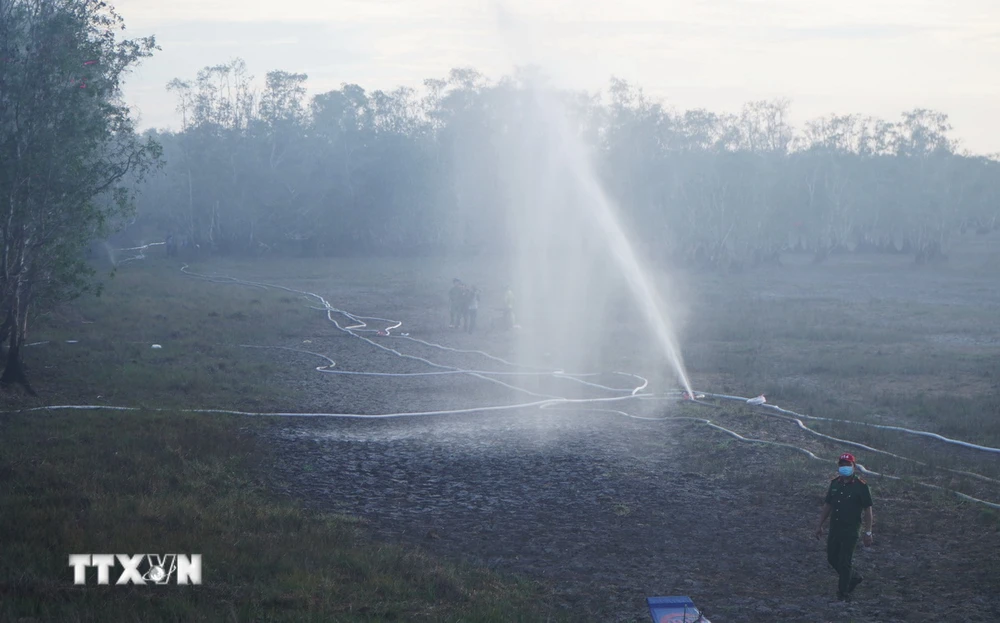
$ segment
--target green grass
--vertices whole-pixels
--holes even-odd
[[[185,277],[174,266],[152,263],[131,265],[109,280],[101,297],[86,297],[37,318],[28,341],[46,340],[50,342],[27,350],[25,357],[30,379],[47,404],[62,402],[168,407],[192,406],[192,396],[200,406],[245,409],[287,407],[295,402],[282,368],[261,352],[241,345],[282,345],[310,330],[329,331],[303,297],[249,287],[216,284]]]
[[[817,274],[796,285],[771,283],[767,274],[757,273],[745,276],[742,285],[748,289],[777,290],[785,295],[776,299],[740,298],[726,290],[733,284],[709,281],[696,305],[696,322],[683,335],[685,357],[694,380],[707,375],[730,391],[748,395],[765,393],[772,402],[808,414],[926,429],[945,435],[1000,446],[1000,390],[1000,318],[988,303],[944,303],[925,296],[920,302],[887,298],[864,300],[823,296],[823,290],[845,286],[817,269]],[[941,279],[944,288],[948,276],[887,272],[882,278],[920,284],[927,279]]]
[[[182,277],[173,266],[148,261],[122,270],[99,298],[84,298],[37,319],[29,341],[51,340],[28,351],[26,358],[39,400],[6,392],[4,409],[59,403],[111,404],[166,408],[162,411],[44,411],[0,416],[0,621],[404,621],[559,621],[565,616],[551,611],[546,586],[374,541],[359,520],[312,511],[274,493],[265,477],[271,451],[257,434],[266,421],[219,415],[195,415],[170,410],[185,407],[294,410],[296,397],[280,364],[263,351],[242,349],[239,344],[272,345],[332,330],[297,296],[251,288],[211,284]],[[74,587],[67,557],[73,553],[202,553],[202,586],[97,587],[91,569],[88,587]]]
[[[377,544],[366,537],[363,526],[350,519],[312,512],[269,494],[259,471],[268,452],[251,433],[258,422],[228,417],[167,413],[102,413],[24,414],[0,418],[0,509],[0,534],[4,534],[4,550],[0,562],[0,619],[12,622],[24,617],[47,621],[122,621],[145,620],[189,621],[264,620],[307,621],[522,621],[549,620],[542,586],[496,575],[484,570],[436,561],[413,550]],[[72,553],[141,553],[146,552],[203,554],[202,586],[134,587],[97,587],[91,574],[88,587],[74,587],[67,557]]]

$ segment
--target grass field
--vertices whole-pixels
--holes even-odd
[[[49,341],[30,348],[26,361],[41,398],[7,394],[5,409],[51,404],[104,404],[155,408],[163,411],[44,411],[0,416],[0,536],[0,621],[218,621],[276,620],[299,621],[522,621],[563,620],[547,606],[545,587],[457,562],[435,560],[414,549],[373,542],[360,519],[313,511],[267,487],[264,475],[272,455],[257,434],[263,421],[232,416],[179,413],[176,407],[212,407],[255,411],[298,410],[294,378],[304,371],[238,345],[280,340],[297,334],[315,315],[291,297],[236,287],[225,289],[182,276],[174,265],[150,263],[127,266],[111,281],[101,298],[80,300],[40,319],[30,341]],[[98,587],[91,569],[88,587],[73,587],[69,553],[201,552],[202,553],[205,583],[201,586],[141,587]]]
[[[286,291],[192,279],[163,257],[123,264],[102,297],[75,301],[36,320],[25,360],[39,399],[6,393],[4,409],[70,404],[142,407],[141,411],[38,411],[0,417],[0,529],[5,545],[0,564],[0,618],[15,620],[526,620],[642,620],[642,595],[689,593],[715,622],[751,620],[853,621],[996,620],[1000,523],[997,512],[921,486],[925,482],[1000,503],[1000,485],[942,470],[957,468],[1000,479],[1000,456],[845,422],[807,423],[812,429],[920,460],[922,465],[824,440],[746,407],[643,407],[643,414],[705,418],[747,437],[783,442],[832,458],[825,466],[785,448],[743,443],[688,419],[649,424],[598,414],[547,411],[438,419],[413,423],[265,418],[185,413],[187,407],[246,411],[371,413],[479,406],[512,400],[506,392],[464,376],[391,380],[321,374],[318,353],[336,359],[338,369],[403,372],[420,370],[339,331],[306,298]],[[837,258],[822,267],[790,259],[785,266],[736,276],[674,275],[675,292],[682,293],[682,346],[694,386],[701,391],[768,396],[768,401],[809,415],[921,429],[980,444],[1000,446],[1000,293],[992,240],[976,239],[942,267],[915,269],[902,258]],[[490,265],[392,260],[214,260],[191,268],[315,292],[357,313],[404,320],[403,331],[456,348],[512,355],[510,335],[488,331],[471,336],[447,331],[445,291],[451,276],[459,273],[494,293],[503,280]],[[809,538],[834,456],[851,448],[866,466],[904,479],[874,480],[880,549],[860,556],[880,582],[849,610],[827,604],[835,579]],[[198,551],[206,560],[202,587],[72,587],[68,553]],[[624,360],[645,338],[627,309],[611,330]],[[785,534],[772,546],[750,544],[775,522]],[[679,506],[666,515],[655,508],[659,496]],[[437,358],[438,352],[412,343],[413,354]],[[686,556],[684,570],[668,561],[679,550]]]

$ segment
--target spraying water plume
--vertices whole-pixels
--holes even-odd
[[[577,371],[598,368],[619,337],[613,331],[625,308],[634,302],[652,334],[653,341],[644,340],[644,348],[655,348],[666,359],[689,397],[693,395],[668,309],[633,246],[614,205],[601,184],[585,141],[558,92],[547,84],[539,71],[521,71],[500,148],[508,203],[507,226],[513,259],[513,279],[522,330],[518,340],[519,359],[534,365],[561,365],[577,367]],[[497,6],[502,30],[507,34],[517,31],[509,14]],[[505,40],[523,43],[523,31]]]

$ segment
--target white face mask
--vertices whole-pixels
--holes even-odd
[[[838,469],[839,474],[844,477],[849,477],[853,475],[854,471],[854,466],[840,466]]]

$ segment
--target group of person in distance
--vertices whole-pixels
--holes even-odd
[[[481,292],[478,287],[465,284],[460,278],[454,278],[452,287],[449,291],[450,311],[450,321],[449,328],[465,330],[469,333],[475,331],[477,318],[481,300]],[[516,327],[514,313],[514,296],[511,288],[507,285],[504,289],[504,305],[502,309],[502,329],[508,330]]]

